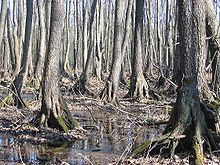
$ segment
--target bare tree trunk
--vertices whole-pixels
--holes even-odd
[[[65,74],[67,74],[68,77],[71,77],[70,59],[70,52],[71,36],[70,32],[71,16],[71,0],[67,1],[66,2],[66,21],[65,19],[66,23],[65,21],[66,33],[66,43],[65,52],[64,67],[63,67]]]
[[[4,38],[3,43],[4,41],[4,48],[3,63],[3,76],[4,78],[8,78],[8,77],[10,73],[11,68],[10,65],[10,52],[9,48],[10,50],[8,38],[7,23],[5,23]]]
[[[32,29],[32,24],[33,6],[33,1],[31,0],[27,0],[26,4],[27,6],[27,13],[25,31],[25,38],[23,48],[23,53],[21,65],[21,69],[19,73],[13,82],[12,87],[13,93],[13,97],[15,101],[15,105],[19,108],[24,107],[25,105],[21,97],[21,93],[23,85],[25,84],[27,73],[28,63],[30,52],[31,39]]]
[[[46,20],[45,14],[46,16],[45,8],[43,0],[39,0],[37,1],[38,9],[38,14],[40,30],[39,53],[36,60],[35,68],[34,72],[34,76],[37,81],[38,85],[39,84],[42,78],[43,71],[42,71],[44,63],[45,56],[46,52],[46,47],[47,41],[46,36],[47,38],[46,31],[47,33],[46,24],[45,20]]]
[[[87,59],[88,49],[88,26],[87,27],[88,23],[88,4],[87,0],[83,0],[83,45],[82,43],[83,47],[83,68],[85,68]]]
[[[115,5],[115,15],[114,40],[113,53],[112,64],[110,74],[107,81],[105,86],[103,90],[100,95],[101,99],[107,102],[115,104],[118,104],[118,96],[117,96],[119,85],[119,80],[120,76],[121,66],[123,60],[122,55],[122,37],[123,39],[122,33],[122,29],[123,21],[122,23],[123,17],[123,0],[116,0]]]
[[[212,71],[212,87],[215,93],[219,96],[220,92],[219,90],[220,84],[220,31],[219,27],[220,25],[217,19],[217,15],[216,15],[214,7],[210,0],[207,0],[206,3],[206,29],[207,37],[209,38],[208,42],[208,46],[210,53],[211,57]]]
[[[88,86],[88,82],[90,70],[90,66],[92,62],[92,53],[94,48],[94,44],[93,37],[94,37],[93,32],[95,15],[97,6],[98,0],[94,0],[91,7],[91,14],[89,30],[89,38],[90,38],[89,42],[89,46],[87,58],[85,68],[84,67],[83,72],[79,79],[76,83],[74,87],[74,91],[77,93],[85,94],[86,93],[90,94],[91,92],[89,90]]]
[[[18,5],[17,6],[18,1],[14,1],[13,6],[13,21],[14,27],[13,31],[14,45],[14,50],[15,58],[16,66],[14,76],[17,76],[20,70],[21,64],[21,57],[19,45],[18,30],[17,13],[16,15],[17,11]]]
[[[95,75],[99,81],[100,79],[101,81],[102,67],[102,62],[103,56],[102,58],[103,45],[104,43],[102,39],[103,37],[103,4],[102,0],[100,0],[98,3],[97,7],[96,18],[96,40],[95,63]]]
[[[148,42],[147,49],[147,65],[145,70],[151,77],[153,74],[153,61],[154,63],[153,57],[154,59],[153,44],[154,44],[152,38],[152,29],[151,25],[152,23],[151,19],[152,21],[151,14],[151,1],[146,1],[147,11],[146,18],[147,16],[147,33],[148,39],[147,44]]]
[[[13,38],[11,24],[10,20],[11,12],[10,14],[10,9],[7,9],[7,31],[8,37],[7,35],[9,44],[10,55],[10,59],[12,67],[12,73],[15,72],[16,65],[15,58],[13,43]]]
[[[206,47],[205,38],[205,0],[180,0],[178,4],[179,6],[179,19],[180,23],[179,30],[180,34],[181,50],[181,71],[180,69],[181,76],[181,80],[180,85],[178,88],[177,99],[169,121],[163,135],[157,139],[152,141],[151,140],[144,143],[145,146],[142,145],[135,150],[134,153],[137,154],[144,150],[150,146],[154,146],[155,143],[157,143],[154,149],[158,151],[166,144],[166,149],[170,149],[171,158],[173,155],[174,157],[175,149],[181,147],[180,142],[184,145],[184,149],[188,149],[190,148],[193,152],[195,161],[194,164],[199,165],[204,164],[203,146],[207,143],[213,149],[217,149],[217,146],[213,140],[212,136],[209,131],[210,127],[206,122],[210,122],[209,116],[212,112],[207,115],[208,111],[206,107],[200,101],[198,86],[200,66],[200,58],[204,56]],[[176,140],[180,135],[184,135],[186,137]],[[202,142],[202,139],[206,139],[205,143]],[[171,140],[174,138],[175,140]]]
[[[0,47],[1,47],[4,35],[5,23],[6,19],[7,7],[7,0],[1,0],[1,7],[0,22]]]
[[[143,51],[142,45],[143,27],[144,6],[144,0],[136,0],[136,12],[135,25],[134,44],[134,52],[132,60],[132,68],[131,83],[129,91],[126,97],[130,97],[132,98],[139,99],[148,98],[148,85],[144,77],[143,72],[143,59],[142,55]]]
[[[162,0],[157,0],[157,49],[158,53],[159,65],[161,68],[162,64],[162,44],[161,31],[160,16],[160,7],[161,3],[159,2]]]
[[[59,82],[60,78],[59,71],[59,60],[60,56],[61,40],[63,32],[64,22],[64,0],[52,0],[51,15],[50,38],[49,37],[48,53],[46,57],[46,63],[44,71],[44,77],[42,91],[43,95],[41,103],[41,110],[38,114],[31,122],[36,126],[42,126],[46,127],[55,128],[61,131],[68,132],[69,129],[73,129],[75,127],[79,125],[73,118],[60,92],[59,87]]]

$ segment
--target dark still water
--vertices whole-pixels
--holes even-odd
[[[81,126],[87,129],[87,134],[86,138],[82,140],[78,140],[70,144],[66,143],[50,145],[44,144],[39,145],[35,145],[26,142],[22,143],[18,142],[15,138],[11,137],[8,135],[0,135],[0,165],[3,164],[13,165],[22,164],[66,164],[63,162],[73,165],[85,165],[89,164],[94,165],[104,165],[114,161],[125,158],[126,155],[129,155],[131,148],[137,146],[145,140],[151,138],[161,133],[162,128],[148,127],[138,125],[133,118],[121,113],[117,113],[98,111],[92,113],[88,111],[79,111],[78,113],[74,112],[74,116],[81,122]]]

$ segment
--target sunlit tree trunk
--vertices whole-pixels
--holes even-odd
[[[72,1],[70,0],[71,1],[66,1],[66,8],[65,25],[65,36],[66,36],[64,40],[65,40],[64,49],[64,62],[63,67],[64,75],[70,77],[71,77],[72,72],[71,74],[70,59],[70,55],[71,51],[70,50],[71,48],[70,47],[72,42],[71,33],[71,16],[72,14],[71,9],[71,5]]]
[[[96,11],[98,0],[94,0],[91,7],[91,14],[89,24],[89,45],[87,57],[86,63],[84,68],[79,80],[77,82],[74,87],[74,91],[77,93],[86,94],[84,93],[90,94],[89,88],[88,85],[89,75],[91,71],[91,67],[94,48],[94,22]]]
[[[110,74],[107,81],[105,86],[103,90],[100,95],[101,99],[107,102],[115,104],[118,104],[118,94],[117,96],[119,86],[119,82],[121,66],[123,58],[122,57],[122,42],[123,36],[122,32],[123,18],[123,0],[116,0],[115,5],[115,15],[114,34],[114,38],[113,53],[111,69]]]
[[[65,17],[64,8],[64,0],[52,0],[51,13],[51,19],[50,34],[48,48],[48,53],[46,56],[46,63],[44,71],[44,76],[42,90],[42,95],[43,95],[41,103],[41,110],[38,114],[31,122],[36,126],[41,126],[46,127],[55,128],[61,131],[68,132],[69,129],[72,129],[79,124],[73,119],[67,106],[60,92],[59,87],[60,74],[59,63],[61,48],[61,40],[63,32],[64,24],[64,15]]]
[[[208,46],[210,53],[211,57],[212,75],[212,88],[217,95],[220,96],[220,56],[220,31],[219,27],[220,23],[218,22],[214,7],[210,0],[207,0],[206,3],[206,31],[208,39]]]
[[[87,59],[88,49],[88,4],[87,0],[83,0],[83,42],[82,46],[83,50],[82,49],[83,53],[83,60],[82,58],[83,64],[83,68],[85,68]]]
[[[37,1],[38,15],[39,21],[39,25],[40,31],[39,29],[40,35],[38,43],[39,46],[38,47],[39,53],[37,53],[38,55],[36,59],[36,62],[34,72],[34,76],[37,81],[38,85],[39,84],[42,78],[44,61],[46,52],[47,37],[46,32],[47,34],[46,23],[46,19],[49,19],[45,17],[46,13],[45,10],[45,6],[43,0],[39,0]]]
[[[0,47],[1,47],[4,35],[5,23],[6,19],[7,7],[7,0],[1,0],[1,7],[0,22]]]
[[[32,31],[32,25],[33,5],[33,1],[31,0],[27,0],[26,5],[27,13],[25,31],[25,38],[23,48],[23,54],[21,64],[21,69],[12,84],[13,96],[13,97],[15,101],[15,105],[19,108],[24,107],[25,105],[21,97],[22,88],[25,83],[27,75],[28,63],[29,58],[30,54],[31,37]]]
[[[190,148],[193,152],[195,161],[194,164],[199,165],[204,164],[203,146],[207,144],[213,149],[218,149],[216,144],[214,141],[209,129],[211,128],[207,123],[215,119],[209,118],[212,113],[201,101],[198,87],[199,85],[199,73],[201,65],[200,61],[202,56],[203,58],[206,53],[206,41],[205,16],[205,0],[179,0],[179,22],[180,42],[181,46],[180,55],[180,61],[181,65],[180,69],[181,79],[177,92],[177,99],[169,121],[163,135],[149,144],[149,140],[143,148],[139,147],[133,152],[137,154],[148,146],[147,144],[155,145],[151,143],[157,143],[156,145],[163,148],[166,144],[166,149],[170,149],[171,158],[173,156],[177,147],[183,149],[188,149]],[[176,140],[177,137],[184,135],[186,137]],[[155,146],[155,150],[161,150]],[[181,147],[180,143],[185,145],[181,148]],[[203,144],[202,139],[206,139]],[[175,140],[172,140],[173,137]]]
[[[148,85],[144,77],[143,72],[143,54],[142,56],[143,51],[142,44],[143,28],[143,24],[144,8],[144,0],[136,0],[136,10],[135,25],[134,44],[134,53],[132,57],[132,68],[131,83],[129,91],[127,95],[127,97],[138,99],[148,98]]]
[[[13,4],[13,25],[14,23],[13,33],[14,47],[15,61],[16,65],[14,74],[15,76],[19,73],[21,65],[21,57],[19,44],[18,29],[17,15],[18,1],[14,1]]]

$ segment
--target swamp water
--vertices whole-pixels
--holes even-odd
[[[159,134],[162,130],[162,128],[150,128],[145,126],[141,126],[134,122],[135,120],[127,115],[122,113],[117,113],[98,111],[92,112],[84,110],[78,112],[74,112],[74,116],[80,121],[82,127],[87,129],[86,138],[82,140],[78,140],[70,144],[67,143],[50,145],[44,144],[36,145],[26,142],[18,142],[15,138],[8,135],[0,135],[0,165],[2,164],[15,165],[24,163],[27,164],[60,164],[64,161],[72,165],[84,165],[88,164],[95,165],[99,164],[102,165],[108,164],[109,162],[116,161],[116,163],[118,159],[123,159],[132,148],[140,144],[147,139],[152,138],[152,136]]]

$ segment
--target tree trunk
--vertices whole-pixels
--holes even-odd
[[[33,6],[33,1],[31,0],[27,0],[26,4],[27,6],[27,13],[25,31],[25,38],[23,48],[23,53],[21,65],[21,69],[19,73],[15,78],[15,79],[12,84],[13,96],[13,97],[15,101],[15,105],[19,108],[21,108],[25,106],[25,105],[21,97],[22,88],[25,83],[27,74],[28,63],[30,52],[31,39],[32,29],[32,24]]]
[[[3,43],[4,41],[4,48],[3,63],[3,76],[4,78],[8,78],[8,77],[10,73],[11,68],[10,65],[10,52],[9,48],[10,50],[8,38],[7,23],[5,23],[4,38]]]
[[[84,93],[91,94],[88,87],[88,82],[90,70],[90,66],[92,62],[92,53],[94,48],[94,44],[93,37],[94,37],[93,32],[94,20],[97,6],[98,0],[94,0],[91,7],[91,14],[89,30],[89,36],[90,38],[89,43],[89,47],[86,62],[85,67],[84,67],[82,75],[81,75],[79,80],[76,83],[74,87],[74,91],[77,93],[86,94]]]
[[[115,16],[114,35],[113,55],[111,70],[107,81],[105,86],[103,90],[100,95],[100,98],[105,101],[110,103],[117,104],[118,104],[118,96],[117,96],[119,85],[119,81],[121,68],[122,60],[123,60],[122,55],[122,37],[123,39],[122,33],[122,29],[123,11],[122,13],[123,5],[123,1],[121,0],[116,0],[115,5]]]
[[[144,6],[144,0],[137,0],[136,3],[136,12],[135,25],[134,44],[134,52],[132,60],[132,68],[131,83],[129,91],[126,97],[130,97],[132,98],[139,99],[148,98],[148,85],[144,77],[143,72],[143,59],[142,55],[143,51],[142,45],[143,27]]]
[[[208,46],[210,53],[211,57],[212,71],[212,88],[217,95],[220,96],[220,90],[219,92],[220,82],[220,36],[219,25],[213,4],[211,1],[212,0],[207,0],[206,3],[206,32],[208,39]]]
[[[10,27],[11,25],[10,20],[11,16],[10,9],[7,9],[7,22],[6,20],[7,24],[7,34],[9,46],[10,54],[10,59],[12,67],[12,73],[15,72],[16,65],[14,52],[13,41],[12,28]]]
[[[42,93],[43,95],[41,103],[41,110],[38,114],[31,122],[36,126],[42,126],[46,127],[55,128],[61,131],[68,132],[69,129],[73,129],[75,127],[79,125],[73,118],[60,92],[59,87],[59,79],[60,81],[59,72],[59,64],[60,52],[64,23],[64,0],[52,0],[51,13],[51,20],[50,33],[48,49],[48,53],[46,57],[46,63],[44,71],[44,77],[42,89]]]
[[[7,7],[7,0],[1,0],[1,7],[0,22],[0,47],[1,47],[4,35],[5,23],[6,19]]]
[[[40,34],[39,49],[39,53],[36,60],[35,68],[34,72],[34,76],[36,80],[36,83],[39,84],[42,78],[43,71],[42,71],[44,63],[45,56],[46,52],[46,46],[47,42],[46,35],[47,30],[46,27],[45,16],[46,12],[45,11],[45,7],[43,3],[43,0],[39,0],[37,1],[38,9],[38,15],[40,27]]]
[[[15,69],[14,76],[17,76],[20,70],[21,64],[21,57],[19,45],[18,30],[17,13],[16,15],[17,11],[18,1],[14,1],[13,6],[13,21],[14,27],[13,31],[14,47],[14,52],[16,65]]]
[[[87,0],[83,0],[83,44],[82,42],[83,48],[83,68],[85,68],[87,59],[88,49],[88,26],[87,27],[88,23],[88,4]]]
[[[70,59],[70,52],[71,36],[70,31],[71,27],[70,29],[71,19],[71,1],[69,0],[70,1],[66,1],[66,17],[65,21],[66,35],[66,40],[65,53],[64,51],[65,57],[64,62],[64,66],[63,68],[65,73],[63,73],[69,77],[71,77]]]
[[[157,139],[152,141],[151,140],[146,142],[141,146],[134,150],[134,153],[137,154],[149,147],[149,144],[153,146],[152,142],[157,144],[160,148],[167,144],[170,151],[171,156],[173,156],[176,148],[182,147],[178,143],[188,144],[183,146],[180,150],[191,148],[193,151],[195,160],[195,164],[200,165],[204,163],[203,149],[203,145],[207,143],[213,149],[217,149],[217,146],[213,140],[212,136],[209,130],[210,126],[206,122],[210,122],[206,112],[208,112],[206,106],[202,103],[200,103],[200,99],[198,87],[198,83],[199,77],[198,73],[200,70],[199,68],[201,64],[199,58],[204,56],[206,47],[205,38],[205,0],[179,0],[179,18],[180,24],[179,29],[180,35],[181,51],[181,68],[180,72],[181,74],[181,80],[180,85],[178,88],[177,99],[170,119],[164,132],[164,135]],[[202,143],[202,139],[206,139],[204,144]]]

